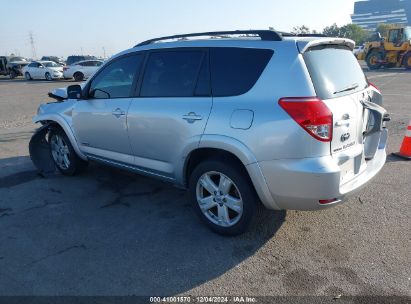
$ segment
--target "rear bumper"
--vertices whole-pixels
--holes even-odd
[[[336,159],[331,156],[326,156],[318,158],[292,159],[287,159],[258,162],[272,197],[272,204],[263,201],[267,208],[274,209],[313,210],[323,209],[343,202],[350,196],[354,194],[367,184],[382,168],[386,160],[386,153],[385,149],[388,131],[384,130],[379,143],[378,148],[372,160],[367,161],[366,168],[359,173],[352,179],[345,182],[341,182],[341,169]],[[327,204],[320,204],[318,200],[327,200],[336,198],[335,202]]]

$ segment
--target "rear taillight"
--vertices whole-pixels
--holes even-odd
[[[332,140],[332,132],[333,120],[332,113],[324,103],[318,97],[288,97],[279,99],[279,105],[306,131],[312,136],[318,140],[325,142],[328,142]]]
[[[379,88],[374,84],[370,82],[368,82],[368,84],[379,92],[381,92]]]

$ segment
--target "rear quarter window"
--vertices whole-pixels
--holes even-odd
[[[309,50],[303,54],[303,56],[317,94],[322,99],[330,99],[347,95],[363,90],[369,85],[360,65],[350,49],[343,47],[334,47],[319,47]]]
[[[235,48],[210,48],[211,77],[212,94],[217,97],[226,96],[235,96],[243,94],[250,90],[258,80],[273,54],[273,50],[261,49]]]

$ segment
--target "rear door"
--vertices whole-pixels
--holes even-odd
[[[341,180],[342,183],[351,179],[365,168],[365,163],[363,137],[367,124],[368,116],[368,111],[363,107],[363,102],[368,101],[370,97],[370,92],[367,80],[357,60],[348,47],[337,45],[319,45],[306,51],[303,55],[317,94],[329,108],[333,114],[333,136],[330,147],[330,152],[337,160],[342,171]]]
[[[196,147],[205,128],[212,104],[209,81],[208,52],[201,48],[182,48],[180,49],[168,49],[151,51],[148,57],[138,97],[133,100],[127,117],[128,130],[132,148],[136,156],[136,161],[135,165],[155,172],[161,172],[161,175],[171,178],[175,177],[176,164],[181,162],[186,147]]]

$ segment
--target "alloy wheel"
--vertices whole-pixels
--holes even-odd
[[[209,221],[219,226],[228,227],[235,225],[241,218],[243,211],[243,201],[239,190],[235,183],[228,177],[220,172],[212,171],[204,173],[198,180],[196,187],[196,197],[201,211]]]
[[[58,167],[64,170],[68,169],[70,165],[70,154],[68,146],[64,139],[64,138],[57,134],[53,134],[50,139],[51,153],[54,161]]]

